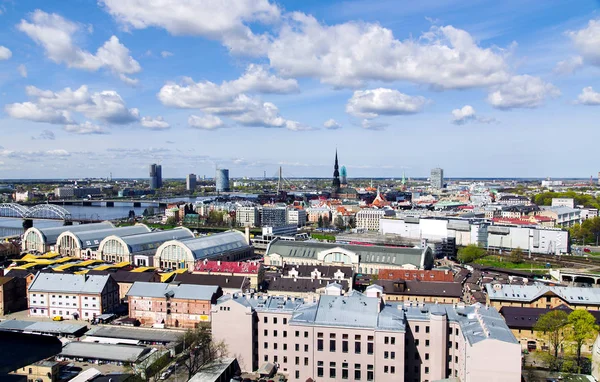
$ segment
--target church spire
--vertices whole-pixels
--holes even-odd
[[[339,168],[337,150],[336,148],[334,167],[333,179],[332,184],[335,193],[339,192],[340,188],[340,184],[341,184],[339,176]]]

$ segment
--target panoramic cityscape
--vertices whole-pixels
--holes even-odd
[[[499,382],[600,381],[600,166],[593,157],[600,98],[600,4],[596,1],[410,1],[120,0],[46,2],[0,0],[0,297],[0,381],[47,382],[249,382],[322,381]]]

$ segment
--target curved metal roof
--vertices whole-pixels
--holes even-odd
[[[210,258],[223,253],[247,247],[249,246],[246,241],[244,234],[238,231],[228,231],[222,233],[185,240],[181,240],[180,243],[190,249],[194,256],[194,260]]]
[[[55,244],[58,237],[64,232],[68,231],[72,232],[76,232],[114,228],[113,224],[107,221],[99,223],[83,224],[69,226],[65,226],[44,228],[38,228],[37,230],[42,234],[45,239],[45,244]]]
[[[151,231],[146,225],[138,224],[138,225],[123,227],[111,228],[78,232],[66,231],[73,234],[81,243],[81,248],[93,248],[98,247],[100,242],[105,238],[112,235],[122,237],[151,232]]]
[[[122,239],[127,245],[131,253],[139,252],[156,249],[163,243],[169,240],[175,240],[192,239],[194,236],[190,230],[186,228],[176,228],[176,229],[161,231],[157,231],[139,234],[123,237]]]

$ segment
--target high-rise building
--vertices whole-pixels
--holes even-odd
[[[431,170],[430,181],[431,187],[434,189],[443,189],[444,183],[443,169],[441,168],[435,168]]]
[[[197,179],[195,174],[189,174],[186,179],[186,190],[189,191],[194,191],[196,188],[196,181]]]
[[[341,184],[343,185],[347,185],[347,171],[345,166],[342,166],[340,172],[341,180]]]
[[[263,207],[261,215],[261,220],[262,226],[276,227],[283,226],[287,224],[287,207]]]
[[[230,190],[229,179],[229,170],[227,169],[217,169],[216,172],[215,180],[216,190],[218,192],[229,192]]]
[[[157,189],[162,187],[162,166],[158,164],[151,164],[150,167],[149,175],[150,187],[152,189]]]

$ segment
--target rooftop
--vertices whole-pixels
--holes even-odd
[[[425,282],[414,280],[400,280],[396,281],[392,280],[376,280],[375,284],[382,286],[385,294],[396,295],[426,296],[437,297],[441,297],[460,298],[462,295],[462,284],[457,282]]]
[[[179,284],[181,285],[159,283],[135,282],[127,293],[127,296],[164,298],[168,294],[171,298],[178,299],[205,300],[212,300],[215,295],[218,291],[219,287],[214,285],[211,286],[203,285]]]
[[[63,348],[59,356],[77,358],[106,360],[124,362],[135,362],[143,355],[149,352],[151,348],[128,345],[119,345],[82,342],[75,341],[67,343]]]
[[[104,229],[95,229],[83,231],[76,231],[74,232],[70,230],[65,231],[73,234],[80,242],[82,248],[97,248],[102,240],[107,237],[113,235],[121,237],[150,232],[150,229],[145,225],[141,224],[137,224],[133,226],[108,228]]]
[[[92,336],[109,338],[130,339],[151,342],[175,342],[178,340],[182,333],[178,331],[159,329],[132,328],[115,326],[95,326],[85,334],[88,336]]]
[[[200,272],[209,272],[232,273],[244,273],[257,274],[261,266],[261,262],[235,262],[219,261],[205,260],[195,264],[195,271]]]
[[[227,252],[249,247],[246,241],[244,234],[235,230],[234,230],[196,238],[192,238],[180,241],[182,245],[188,248],[192,253],[195,260],[208,259]]]
[[[45,244],[55,244],[57,239],[59,235],[66,231],[75,232],[94,230],[98,230],[110,228],[114,228],[113,224],[109,222],[102,222],[100,223],[83,224],[68,226],[64,226],[44,228],[37,228],[33,227],[41,233],[45,239]]]
[[[31,284],[29,288],[29,292],[51,292],[74,293],[82,293],[97,294],[101,293],[109,279],[109,275],[82,275],[58,273],[50,273],[38,272]]]
[[[169,230],[148,232],[124,237],[122,239],[129,248],[130,252],[134,253],[137,252],[142,252],[151,250],[155,250],[163,243],[169,240],[177,240],[190,239],[194,237],[193,233],[188,228],[178,228]]]
[[[600,288],[567,287],[559,286],[539,285],[541,284],[527,285],[493,284],[488,284],[484,285],[491,301],[508,301],[531,302],[542,296],[547,294],[556,296],[568,303],[574,305],[600,305]]]
[[[75,335],[88,329],[86,325],[57,322],[35,321],[11,320],[5,320],[0,323],[0,330],[23,332],[47,333],[57,335]]]

